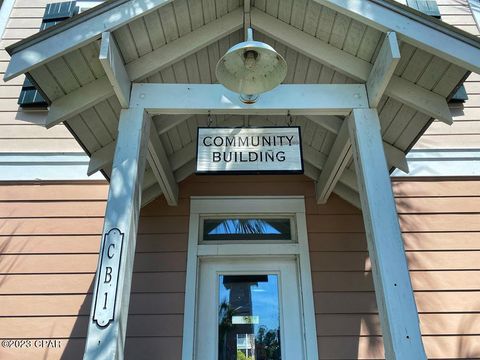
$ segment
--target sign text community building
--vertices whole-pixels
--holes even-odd
[[[197,145],[197,160],[196,173],[303,173],[300,128],[295,126],[293,127],[236,128],[198,128]]]

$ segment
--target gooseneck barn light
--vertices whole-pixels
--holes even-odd
[[[246,103],[254,103],[257,99],[259,94],[273,89],[277,86],[285,79],[287,72],[287,64],[283,57],[274,50],[270,45],[253,40],[253,32],[250,27],[247,32],[247,40],[236,45],[229,49],[225,55],[218,62],[216,68],[216,76],[219,82],[224,85],[228,89],[241,94],[242,101]]]

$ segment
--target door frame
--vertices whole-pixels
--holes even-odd
[[[245,275],[254,274],[273,275],[277,276],[280,331],[282,357],[295,360],[304,359],[305,349],[303,324],[301,296],[299,296],[300,282],[297,256],[293,255],[283,256],[228,257],[220,256],[201,258],[199,265],[202,277],[198,284],[199,294],[197,301],[197,308],[202,310],[197,313],[196,329],[199,330],[201,323],[208,326],[204,329],[209,335],[212,330],[216,333],[210,341],[204,341],[201,347],[208,348],[208,355],[211,350],[218,355],[218,320],[219,280],[218,275]],[[202,302],[204,294],[215,295],[216,302]],[[212,359],[212,356],[208,357],[203,356],[206,352],[196,353],[198,359]],[[195,351],[199,350],[200,344],[194,344]],[[293,339],[298,340],[296,344]]]
[[[303,316],[302,320],[304,335],[305,360],[318,360],[317,336],[312,283],[305,209],[305,200],[303,196],[236,196],[200,197],[192,196],[190,202],[190,213],[187,261],[182,352],[182,360],[193,360],[195,348],[195,331],[196,327],[199,266],[201,258],[234,256],[249,257],[270,256],[275,257],[289,255],[296,256],[298,265],[301,309]],[[257,216],[262,215],[284,215],[293,217],[297,234],[295,243],[279,243],[275,242],[244,245],[245,244],[220,244],[216,243],[208,244],[199,244],[199,235],[200,223],[203,216],[239,215],[244,214]]]

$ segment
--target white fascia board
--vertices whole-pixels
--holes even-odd
[[[64,28],[48,30],[44,33],[44,37],[33,38],[30,45],[28,41],[19,45],[21,47],[13,47],[13,51],[10,62],[4,76],[4,80],[7,81],[29,71],[34,68],[44,64],[50,60],[83,46],[95,40],[100,39],[102,33],[106,31],[112,31],[171,2],[171,0],[130,0],[103,11],[101,5],[98,9],[98,15],[94,10],[91,14],[85,13],[85,17],[79,17],[77,22],[72,27],[71,22]]]
[[[447,27],[425,19],[410,12],[395,4],[381,0],[313,0],[316,2],[383,32],[395,31],[400,39],[473,72],[480,73],[480,44],[466,34],[462,36],[458,30],[454,32]]]
[[[317,84],[299,85],[295,84],[281,85],[266,93],[262,93],[255,104],[246,104],[241,101],[239,95],[218,84],[163,84],[143,83],[141,84],[133,84],[132,91],[131,106],[144,108],[150,115],[161,114],[232,114],[255,115],[265,114],[272,115],[285,115],[289,112],[293,115],[348,115],[353,108],[369,108],[368,101],[364,84]]]

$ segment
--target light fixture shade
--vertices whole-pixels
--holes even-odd
[[[287,72],[287,64],[283,57],[279,54],[269,45],[262,42],[253,41],[250,28],[249,39],[230,48],[224,56],[218,62],[216,68],[216,76],[219,82],[229,89],[237,93],[250,95],[262,93],[270,90],[276,87],[285,79]]]

